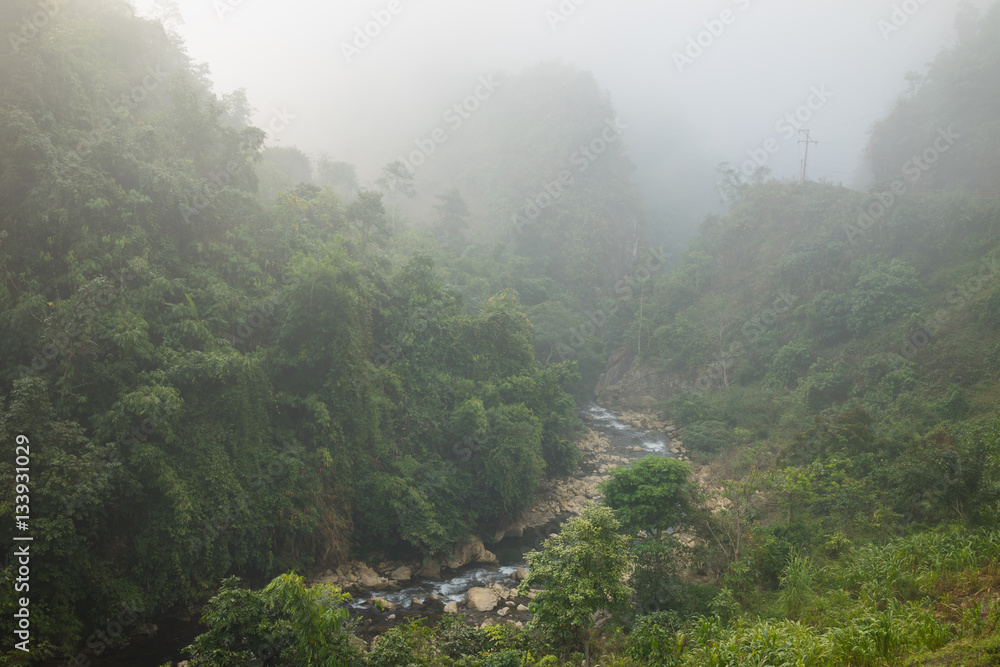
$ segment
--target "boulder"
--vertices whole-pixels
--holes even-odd
[[[458,614],[458,602],[450,602],[444,606],[444,612],[451,614]]]
[[[412,576],[412,569],[406,566],[402,566],[392,571],[389,576],[391,580],[400,581],[408,581]]]
[[[514,524],[506,529],[504,537],[513,538],[519,538],[523,537],[524,531],[524,526],[521,524]]]
[[[445,604],[443,600],[436,595],[431,594],[424,599],[423,608],[425,613],[436,614],[443,613]]]
[[[482,541],[474,537],[472,540],[462,545],[457,546],[449,557],[445,559],[444,565],[449,568],[456,569],[471,563],[498,563],[496,555],[486,549]]]
[[[498,598],[496,591],[489,588],[474,587],[469,590],[466,595],[466,602],[470,610],[481,612],[491,611],[497,606]]]
[[[502,617],[507,615],[510,611],[510,607],[502,607],[497,611],[497,615]]]
[[[415,597],[414,596],[411,600],[411,607],[423,607],[423,603],[419,598]]]
[[[528,569],[523,567],[518,567],[514,574],[514,579],[517,581],[522,581],[527,578],[529,573]]]
[[[377,573],[367,566],[363,566],[360,571],[359,580],[362,586],[369,588],[377,587],[378,586],[385,581],[383,578],[379,577]]]
[[[329,570],[327,570],[323,575],[315,579],[313,583],[322,584],[339,584],[340,578]]]
[[[529,607],[525,605],[521,604],[516,607],[518,612],[527,612],[529,611]]]
[[[433,560],[429,559],[425,559],[420,570],[417,573],[418,576],[427,578],[438,579],[441,577],[440,564]]]
[[[392,611],[396,609],[397,605],[390,601],[380,597],[374,597],[370,600],[374,607],[380,608],[385,611]]]

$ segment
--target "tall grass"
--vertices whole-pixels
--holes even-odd
[[[958,527],[897,539],[883,546],[866,545],[853,548],[838,564],[829,568],[828,590],[819,592],[815,568],[806,557],[794,555],[783,573],[779,606],[787,615],[800,614],[808,600],[815,599],[809,618],[817,621],[812,626],[791,620],[753,619],[745,615],[725,624],[719,617],[698,617],[687,628],[688,648],[681,663],[686,666],[729,667],[831,667],[843,665],[866,667],[903,664],[911,654],[935,650],[961,636],[979,636],[995,630],[1000,622],[1000,601],[976,602],[961,612],[961,620],[953,625],[938,616],[935,605],[941,587],[1000,575],[1000,530],[971,533]]]

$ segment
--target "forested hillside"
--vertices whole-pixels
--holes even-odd
[[[613,405],[650,406],[684,426],[683,441],[700,467],[699,481],[717,493],[726,530],[710,535],[702,566],[718,574],[719,594],[702,624],[663,623],[693,644],[687,664],[738,664],[762,654],[773,664],[810,657],[808,664],[992,664],[995,654],[997,550],[984,544],[995,540],[1000,487],[1000,209],[997,192],[997,80],[1000,8],[995,7],[980,21],[966,22],[959,45],[941,54],[888,117],[875,126],[867,155],[880,179],[866,193],[824,183],[743,182],[724,166],[720,172],[733,209],[727,216],[706,219],[679,266],[644,283],[643,316],[609,329],[615,365],[601,383],[602,399]],[[687,603],[668,588],[645,599],[674,611]]]
[[[578,456],[571,439],[579,427],[571,395],[580,379],[572,363],[543,366],[535,361],[532,330],[516,288],[546,276],[521,270],[525,263],[506,248],[459,244],[453,252],[440,252],[432,236],[392,227],[384,194],[364,189],[346,203],[331,187],[302,183],[271,198],[256,195],[264,132],[246,125],[245,97],[213,95],[208,79],[158,23],[136,18],[125,2],[70,4],[42,35],[0,55],[0,154],[3,286],[0,290],[0,433],[6,443],[23,433],[32,442],[31,505],[38,569],[32,578],[34,635],[42,646],[75,648],[87,618],[113,616],[126,604],[153,617],[174,605],[196,603],[227,574],[268,578],[287,569],[334,566],[350,554],[443,553],[470,534],[491,532],[527,505],[540,478],[574,469]],[[5,25],[29,10],[31,2],[10,2],[1,9]],[[3,468],[3,487],[14,489],[14,470]],[[9,617],[15,603],[5,592],[2,611]],[[4,500],[4,520],[13,523],[14,506]],[[606,109],[594,110],[599,127]]]
[[[866,157],[877,179],[866,193],[827,183],[744,182],[733,169],[720,168],[730,212],[708,219],[676,262],[644,244],[648,230],[614,106],[590,74],[552,62],[500,77],[500,85],[425,164],[389,163],[376,184],[359,183],[354,165],[296,147],[268,145],[265,131],[252,126],[245,91],[215,94],[207,69],[193,64],[175,34],[118,0],[63,4],[44,27],[0,51],[0,437],[30,443],[30,483],[8,464],[0,468],[0,520],[17,527],[19,484],[30,487],[32,655],[3,646],[5,665],[76,654],[93,629],[127,613],[143,622],[198,610],[206,630],[189,649],[192,667],[243,665],[571,665],[881,665],[994,664],[1000,608],[1000,201],[1000,8],[960,16],[960,42],[943,53],[873,129]],[[679,436],[692,463],[658,456],[605,472],[600,498],[532,553],[518,589],[503,594],[530,600],[531,622],[471,626],[460,615],[398,624],[372,644],[359,640],[342,591],[300,577],[356,560],[444,558],[469,537],[503,534],[545,484],[581,468],[579,404],[595,397],[604,404],[639,410]],[[13,619],[19,563],[8,550],[0,612]],[[0,25],[17,25],[38,3],[10,0],[0,7]]]

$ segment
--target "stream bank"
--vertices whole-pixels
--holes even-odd
[[[542,482],[532,506],[515,522],[482,540],[472,540],[442,562],[386,562],[372,567],[356,561],[312,576],[310,583],[334,583],[352,594],[351,613],[358,621],[357,634],[368,641],[407,618],[424,618],[433,623],[447,613],[463,613],[479,626],[503,623],[524,625],[531,617],[527,607],[532,596],[519,597],[515,589],[526,571],[525,552],[536,549],[568,519],[579,514],[587,503],[602,498],[597,486],[608,478],[612,469],[650,455],[684,458],[686,451],[676,439],[676,428],[647,413],[629,412],[617,413],[592,403],[580,412],[589,432],[579,441],[582,457],[580,470],[572,476]],[[98,657],[87,655],[93,667],[158,667],[165,664],[178,664],[183,658],[182,649],[207,628],[197,622],[198,613],[161,618],[145,626],[147,633],[130,637],[129,643]],[[63,666],[65,661],[46,661],[41,667]]]

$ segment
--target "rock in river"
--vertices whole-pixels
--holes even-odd
[[[467,592],[466,599],[469,610],[484,612],[491,611],[497,606],[498,598],[496,591],[490,588],[474,587]]]

